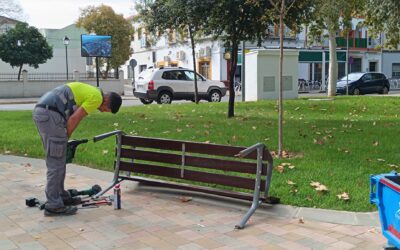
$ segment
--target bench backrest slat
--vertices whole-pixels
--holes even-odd
[[[202,143],[185,141],[171,140],[156,138],[149,138],[145,137],[133,136],[122,135],[122,140],[121,144],[127,146],[141,147],[161,149],[166,150],[175,150],[177,151],[182,150],[182,143],[185,143],[185,152],[195,153],[215,155],[233,157],[241,151],[245,149],[245,147],[231,146],[222,145],[206,143]],[[268,150],[264,150],[263,155],[263,160],[272,160],[272,157]],[[243,158],[256,159],[258,153],[254,152]]]
[[[210,158],[206,157],[202,157],[185,155],[185,165],[189,166],[212,169],[227,171],[231,171],[243,173],[247,173],[254,174],[256,171],[256,164],[249,162]],[[181,165],[182,161],[182,156],[177,154],[160,152],[148,151],[135,149],[131,149],[121,148],[121,157],[124,158],[157,162],[168,163],[172,164]],[[265,168],[263,168],[263,172],[265,172]]]
[[[181,170],[177,168],[166,167],[154,165],[138,163],[132,163],[121,161],[120,164],[120,170],[125,171],[132,171],[136,173],[161,176],[173,178],[178,179],[183,179],[187,180],[219,185],[228,186],[245,189],[254,190],[255,184],[254,178],[252,179],[236,176],[232,176],[210,173],[205,174],[202,172],[190,170],[184,170],[184,178],[181,178]],[[261,183],[261,187],[265,187],[265,182],[264,179]]]

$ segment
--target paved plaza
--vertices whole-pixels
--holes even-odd
[[[133,182],[125,181],[122,186],[122,210],[114,210],[112,206],[101,206],[97,208],[80,208],[77,215],[62,217],[44,217],[43,212],[36,208],[28,208],[25,204],[25,198],[30,197],[44,198],[45,173],[45,162],[41,160],[0,154],[0,195],[4,201],[0,204],[0,249],[186,249],[297,249],[381,249],[386,242],[385,238],[381,235],[377,213],[352,213],[313,209],[303,209],[280,205],[272,207],[267,206],[259,208],[250,220],[246,228],[242,230],[234,229],[235,224],[239,222],[244,213],[249,207],[248,203],[223,200],[208,196],[183,193],[140,186]],[[66,188],[85,189],[99,183],[104,189],[112,178],[112,173],[92,169],[85,167],[69,164],[67,168]],[[183,199],[190,196],[192,200]]]

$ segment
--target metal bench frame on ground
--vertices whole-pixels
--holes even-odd
[[[181,189],[252,201],[251,206],[236,228],[242,229],[261,203],[278,203],[280,199],[268,196],[273,166],[273,160],[271,154],[261,142],[247,148],[243,147],[185,141],[125,135],[122,131],[113,131],[93,138],[95,142],[116,134],[116,152],[114,177],[110,186],[94,196],[101,196],[122,180],[131,180],[150,185]],[[253,194],[244,192],[244,190],[253,191]],[[159,177],[165,179],[160,181]]]

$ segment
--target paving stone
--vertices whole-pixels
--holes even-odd
[[[301,210],[288,206],[280,205],[274,208],[270,207],[258,209],[243,230],[235,230],[234,226],[240,221],[248,208],[248,204],[236,206],[230,203],[218,202],[194,196],[190,202],[180,202],[180,192],[163,192],[156,189],[139,187],[135,184],[124,181],[122,192],[123,206],[121,210],[114,210],[112,206],[101,206],[97,208],[79,209],[78,215],[61,217],[44,217],[42,212],[36,208],[28,208],[19,199],[0,205],[0,249],[150,249],[270,249],[299,249],[380,249],[386,242],[378,227],[364,223],[376,219],[375,213],[362,214],[358,217],[366,220],[360,225],[349,225],[309,219],[315,211],[325,215],[334,212],[308,209]],[[11,194],[16,197],[44,197],[45,167],[43,160],[0,155],[0,195],[5,196]],[[106,188],[113,174],[74,165],[67,169],[66,187],[84,189],[96,183]],[[303,224],[294,216],[304,211],[308,215]],[[356,222],[357,213],[340,212],[346,217]],[[13,163],[5,162],[5,159],[11,159]],[[26,162],[31,162],[31,167],[27,167]],[[289,216],[283,217],[286,212]]]

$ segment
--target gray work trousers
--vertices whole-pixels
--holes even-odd
[[[51,209],[63,207],[64,205],[63,199],[68,198],[68,192],[64,190],[64,185],[66,170],[66,149],[68,141],[66,126],[66,121],[62,115],[54,111],[45,109],[45,108],[36,107],[33,112],[33,119],[36,125],[42,141],[46,156],[47,176],[46,174],[47,180],[45,191],[46,197],[47,198],[46,207]]]

